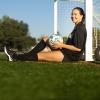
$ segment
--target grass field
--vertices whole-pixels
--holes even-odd
[[[2,53],[0,53],[0,100],[100,100],[100,64],[89,63],[85,63],[79,62],[78,63],[74,62],[70,63],[57,63],[37,62],[8,62],[6,56]]]

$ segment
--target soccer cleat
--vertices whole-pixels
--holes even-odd
[[[5,53],[8,57],[9,61],[13,61],[13,52],[11,52],[8,48],[7,49],[5,45],[4,50]]]

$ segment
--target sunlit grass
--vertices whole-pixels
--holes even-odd
[[[2,52],[0,55],[0,100],[99,100],[100,98],[99,93],[100,95],[100,71],[99,64],[89,63],[78,62],[60,63],[52,63],[44,62],[46,63],[38,62],[8,62],[6,57]]]

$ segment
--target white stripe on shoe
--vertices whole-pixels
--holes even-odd
[[[5,54],[8,56],[9,60],[9,61],[13,61],[13,60],[10,55],[7,51],[6,47],[5,45],[4,50]]]

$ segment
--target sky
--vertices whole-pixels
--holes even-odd
[[[36,37],[46,34],[54,33],[53,32],[53,0],[0,0],[0,18],[2,18],[2,16],[6,15],[11,17],[12,18],[16,19],[20,21],[22,20],[29,25],[29,32],[31,36]]]
[[[94,0],[93,5],[94,5],[93,10],[94,23],[94,26],[100,28],[100,1],[98,0]]]
[[[0,0],[0,18],[1,18],[5,15],[9,16],[14,19],[21,21],[22,20],[29,25],[29,34],[33,37],[39,37],[43,35],[49,35],[53,33],[54,29],[54,8],[53,10],[54,6],[54,2],[53,1],[55,0]],[[64,24],[65,25],[61,27],[62,23],[59,23],[59,28],[60,32],[62,32],[60,29],[61,28],[64,30],[63,33],[63,35],[67,34],[73,29],[72,24],[70,18],[70,13],[72,13],[68,11],[70,10],[69,8],[67,13],[67,11],[63,14],[64,15],[59,17],[61,17],[65,16],[66,20],[65,18],[64,20],[66,24]],[[100,2],[99,0],[95,0],[93,1]],[[75,0],[71,0],[74,2],[75,2]],[[99,4],[97,3],[96,3],[97,5]],[[70,25],[68,24],[71,23]]]

